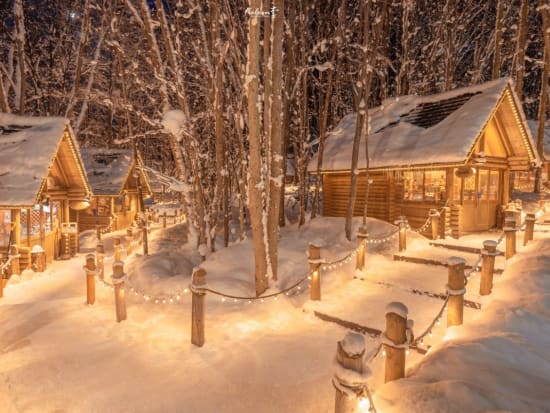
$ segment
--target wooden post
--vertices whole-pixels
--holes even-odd
[[[120,241],[121,243],[120,237],[115,237],[114,240],[114,261],[120,261],[121,254],[120,250],[121,248]]]
[[[320,271],[321,263],[320,246],[313,243],[309,243],[308,248],[308,257],[310,273],[310,299],[316,301],[321,300],[321,289],[320,280],[321,276]]]
[[[101,230],[99,225],[96,225],[96,237],[99,242],[101,239]]]
[[[406,236],[408,223],[406,217],[404,216],[400,216],[400,218],[394,222],[399,228],[399,252],[405,251],[406,249]]]
[[[166,223],[167,215],[166,210],[163,215],[163,224],[162,222],[163,228],[166,228]]]
[[[463,322],[463,314],[465,287],[464,267],[467,261],[460,257],[451,257],[447,260],[448,272],[448,282],[447,289],[449,294],[447,316],[447,326],[461,325]]]
[[[124,281],[125,275],[123,271],[123,267],[124,263],[121,261],[115,261],[112,266],[113,270],[113,273],[111,277],[114,286],[115,306],[117,323],[127,319],[127,315],[125,297],[125,283]]]
[[[18,246],[16,245],[11,245],[10,250],[10,256],[12,256],[13,257],[11,261],[10,270],[10,274],[21,274],[20,265],[20,261],[19,257]]]
[[[16,245],[20,245],[21,243],[21,210],[19,209],[13,209],[11,215],[13,235],[12,243]]]
[[[405,346],[407,339],[407,321],[408,309],[403,303],[397,302],[391,302],[386,307],[386,327],[384,348],[386,353],[385,370],[385,383],[405,377],[405,370],[406,350]]]
[[[367,230],[366,226],[361,226],[357,234],[357,238],[358,246],[356,258],[356,269],[363,271],[365,262],[366,247],[368,236]]]
[[[333,379],[333,384],[335,388],[335,413],[347,413],[358,412],[358,398],[363,392],[365,384],[359,383],[350,383],[349,375],[365,380],[370,376],[370,369],[364,364],[363,359],[365,351],[365,345],[364,336],[360,334],[352,332],[348,332],[343,340],[337,342],[337,351],[335,359],[335,369]]]
[[[104,278],[104,246],[103,242],[98,242],[96,246],[96,258],[97,262],[96,266],[96,270],[99,277],[102,281]]]
[[[450,228],[451,213],[450,215],[451,208],[449,207],[443,207],[442,210],[439,221],[440,225],[439,231],[439,235],[441,239],[445,239],[448,231]]]
[[[483,242],[483,248],[481,251],[482,259],[482,263],[480,281],[480,295],[489,295],[491,292],[493,284],[493,277],[494,271],[495,257],[499,254],[496,252],[497,246],[497,241],[487,240]]]
[[[431,209],[429,213],[431,224],[432,239],[435,240],[439,239],[438,238],[439,232],[439,223],[440,213],[435,209]]]
[[[515,217],[510,216],[505,219],[505,225],[503,229],[505,233],[506,241],[506,250],[505,255],[506,259],[510,259],[515,255],[516,251],[516,241],[517,237],[516,234],[517,230]]]
[[[31,234],[31,229],[32,223],[31,216],[32,210],[30,209],[26,209],[26,245],[27,247],[31,247],[31,240],[30,242]]]
[[[127,228],[126,233],[126,253],[128,257],[132,252],[133,248],[133,243],[134,237],[132,228]]]
[[[87,305],[93,305],[95,301],[95,277],[96,271],[95,260],[95,256],[92,254],[88,254],[86,257],[86,264],[85,268],[86,272],[87,299]]]
[[[192,280],[192,314],[191,337],[191,343],[199,347],[203,347],[205,340],[205,318],[204,314],[205,306],[205,292],[200,290],[206,286],[206,271],[198,266],[193,269]]]
[[[529,241],[533,240],[534,230],[534,226],[536,219],[535,214],[530,213],[526,215],[525,220],[525,225],[524,240],[523,244],[525,247]]]

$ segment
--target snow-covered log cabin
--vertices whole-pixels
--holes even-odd
[[[543,186],[547,188],[550,183],[550,124],[548,121],[544,131],[543,147],[542,172],[541,177]],[[514,189],[530,192],[534,190],[535,175],[535,171],[531,171],[527,172],[514,172]],[[535,142],[537,141],[538,127],[538,121],[529,120],[528,123]]]
[[[111,231],[124,229],[130,226],[134,220],[139,209],[136,168],[133,150],[123,149],[91,148],[82,148],[81,152],[93,196],[90,207],[79,214],[78,220],[80,230],[95,229],[98,224],[103,231]],[[147,176],[142,169],[143,163],[138,155],[140,180],[143,197],[150,197],[152,193]]]
[[[440,219],[440,235],[450,232],[457,237],[466,232],[485,230],[500,225],[503,207],[510,201],[509,184],[511,171],[528,171],[541,164],[520,103],[509,79],[500,79],[480,85],[462,88],[430,96],[405,96],[386,100],[380,107],[369,110],[370,123],[369,146],[369,175],[372,180],[368,195],[368,215],[391,222],[404,214],[413,228],[420,228],[428,217],[430,209],[437,209],[442,212]],[[355,113],[344,117],[326,139],[323,164],[321,169],[323,196],[323,216],[345,216],[349,198],[352,149],[356,118]],[[353,215],[361,215],[366,197],[366,174],[365,139],[362,138],[359,153],[358,196]],[[308,172],[317,174],[317,154],[308,165]]]
[[[54,117],[29,117],[0,113],[0,254],[6,257],[10,245],[17,245],[19,249],[21,270],[30,266],[30,248],[39,245],[45,250],[48,262],[61,255],[61,224],[70,222],[70,209],[80,208],[85,205],[91,191],[87,181],[77,143],[67,119]]]

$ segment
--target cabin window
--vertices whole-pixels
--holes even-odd
[[[490,171],[489,179],[488,194],[488,198],[489,200],[498,201],[498,190],[499,176],[499,172],[494,170]]]
[[[445,171],[407,171],[403,173],[404,193],[404,200],[415,201],[425,201],[438,202],[443,200],[447,197],[445,192],[446,184],[446,175]]]
[[[479,173],[479,188],[478,199],[483,200],[488,200],[488,185],[489,171],[487,170],[480,170]]]
[[[9,242],[9,238],[11,230],[11,210],[0,210],[0,245],[7,246]]]
[[[463,200],[468,201],[472,201],[476,199],[476,176],[475,174],[471,174],[470,176],[464,179],[464,195]]]
[[[95,216],[110,216],[110,198],[106,197],[94,197],[90,203],[90,207],[86,210],[89,214],[93,214]]]

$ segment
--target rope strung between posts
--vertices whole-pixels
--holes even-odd
[[[411,230],[412,232],[421,233],[428,229],[429,225],[431,224],[432,216],[428,212],[428,216],[425,222],[420,228],[416,229],[412,228],[411,226],[407,224],[407,229]],[[437,210],[438,215],[441,215],[447,207],[448,205],[449,199],[447,199],[442,207]]]
[[[480,254],[477,260],[468,273],[464,275],[465,283],[465,287],[468,283],[469,279],[481,270],[481,263],[483,258],[481,254]]]
[[[293,289],[301,290],[301,284],[305,281],[309,279],[309,271],[301,278],[296,282],[290,286],[286,288],[275,293],[268,294],[260,296],[243,296],[233,295],[225,293],[206,287],[197,287],[192,284],[189,287],[190,291],[198,293],[202,293],[209,292],[216,295],[221,296],[224,302],[223,298],[228,299],[232,299],[236,301],[241,300],[246,300],[250,302],[250,303],[255,300],[259,300],[263,302],[266,299],[271,298],[275,298],[283,294],[290,295],[290,291],[295,290]]]
[[[12,260],[16,258],[20,258],[20,254],[16,254],[14,255],[9,255],[7,261],[4,263],[2,265],[0,274],[3,275],[4,275],[8,272],[7,271],[11,265]]]
[[[395,238],[399,232],[398,228],[387,235],[377,238],[368,238],[362,241],[362,243],[355,249],[347,254],[343,257],[332,261],[324,261],[321,268],[324,270],[330,270],[336,268],[336,266],[341,266],[349,262],[353,258],[354,258],[361,247],[366,244],[380,244],[388,242]]]
[[[444,312],[447,308],[448,301],[451,294],[448,293],[445,299],[443,304],[433,320],[424,331],[423,333],[419,335],[416,339],[411,342],[411,347],[418,347],[419,344],[423,344],[423,340],[427,335],[431,336],[433,328],[440,323],[441,318]]]

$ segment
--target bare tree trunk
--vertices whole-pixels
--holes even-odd
[[[262,187],[266,183],[262,180],[260,115],[258,105],[260,46],[259,42],[260,26],[258,17],[252,14],[248,16],[248,35],[249,39],[247,53],[246,90],[248,105],[248,121],[250,150],[249,155],[250,159],[249,174],[249,207],[253,238],[255,265],[255,280],[256,294],[261,295],[267,288],[267,246],[265,242],[264,213],[263,206]],[[252,10],[260,9],[260,0],[249,0],[249,5]]]
[[[319,197],[321,181],[321,177],[320,172],[322,168],[327,125],[330,103],[332,99],[333,85],[333,79],[335,68],[334,66],[336,62],[337,51],[339,47],[342,34],[341,30],[342,26],[343,17],[345,13],[345,2],[342,1],[338,9],[338,21],[335,33],[333,49],[331,50],[330,65],[327,75],[327,87],[323,102],[323,108],[321,113],[319,133],[319,146],[317,154],[318,158],[316,176],[316,180],[311,213],[311,219],[315,218],[317,214],[319,206]]]
[[[529,4],[529,0],[522,0],[520,12],[520,19],[519,23],[517,44],[516,51],[514,58],[514,69],[516,84],[516,91],[520,99],[520,101],[523,100],[523,83],[525,72],[525,54],[527,35],[528,14]]]
[[[501,59],[502,35],[503,29],[503,10],[504,0],[498,0],[497,6],[497,10],[495,26],[495,36],[494,53],[492,73],[492,78],[497,79],[500,77]]]
[[[69,99],[67,108],[65,113],[65,117],[70,118],[78,100],[77,93],[80,88],[81,77],[83,66],[85,50],[88,40],[90,29],[89,19],[90,7],[90,1],[86,0],[84,4],[82,22],[80,32],[79,42],[76,61],[75,75],[74,78],[73,85]]]
[[[541,80],[541,87],[539,101],[538,121],[537,140],[537,151],[541,159],[544,159],[544,132],[546,120],[546,113],[548,101],[548,85],[550,73],[550,9],[546,0],[539,0],[539,9],[541,13],[543,22],[544,44],[544,51],[543,68]],[[534,192],[539,193],[541,192],[542,180],[542,168],[537,168],[535,178]]]
[[[409,56],[409,45],[411,33],[410,26],[411,0],[402,0],[402,17],[401,56],[401,62],[397,78],[397,96],[408,94],[408,86]]]
[[[239,222],[240,226],[239,230],[239,239],[244,241],[245,233],[245,215],[246,195],[247,163],[245,159],[245,153],[243,132],[241,124],[242,117],[241,100],[237,111],[238,116],[235,117],[235,123],[238,154],[239,166],[239,174],[237,174],[239,193]]]
[[[216,179],[214,191],[214,198],[210,208],[210,240],[211,251],[215,251],[215,246],[216,230],[220,208],[220,200],[222,197],[223,190],[222,186],[226,183],[225,177],[228,173],[224,162],[225,148],[224,136],[223,115],[223,55],[219,27],[219,18],[220,14],[216,2],[209,2],[210,8],[210,23],[212,40],[211,43],[212,56],[215,63],[214,72],[214,76],[212,80],[212,86],[214,97],[215,145],[216,173]],[[226,220],[226,211],[224,211],[224,224]]]
[[[455,43],[454,38],[456,27],[457,13],[455,12],[456,8],[456,4],[455,0],[447,0],[444,14],[446,19],[446,26],[445,37],[447,49],[445,53],[445,91],[451,90],[453,83],[453,78],[455,67],[456,58],[455,53]]]
[[[5,113],[10,113],[10,109],[8,103],[7,96],[4,89],[3,79],[3,75],[0,71],[0,111],[4,112]]]
[[[281,192],[284,178],[283,171],[284,154],[283,128],[283,110],[282,99],[283,81],[282,77],[284,14],[284,0],[274,0],[275,13],[272,17],[273,21],[273,26],[271,34],[271,55],[270,62],[272,66],[268,71],[271,75],[271,96],[267,96],[271,103],[270,108],[271,114],[269,118],[270,122],[266,124],[271,142],[270,163],[269,201],[267,205],[268,215],[268,221],[267,225],[268,231],[269,255],[273,279],[277,281],[278,255],[279,217]]]
[[[25,112],[26,94],[26,83],[25,60],[25,27],[22,0],[16,0],[14,4],[15,25],[16,31],[16,41],[18,57],[18,66],[19,70],[17,79],[19,88],[17,93],[19,98],[18,101],[18,111],[22,116]]]
[[[356,121],[352,152],[351,167],[350,189],[345,226],[345,232],[347,240],[351,240],[351,235],[353,215],[357,194],[357,184],[359,172],[358,162],[361,137],[363,133],[367,134],[369,131],[363,129],[368,108],[367,82],[368,72],[368,54],[370,22],[370,0],[367,0],[364,4],[362,11],[364,24],[363,33],[363,59],[361,66],[358,84],[357,97],[358,104],[356,117]]]

